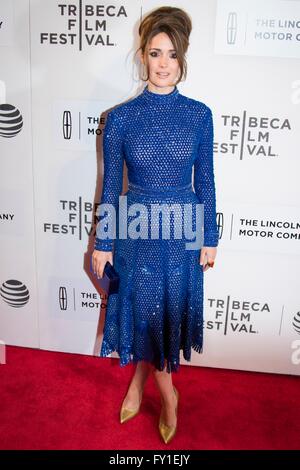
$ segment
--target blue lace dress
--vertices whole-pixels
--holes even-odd
[[[216,247],[219,239],[216,219],[216,201],[213,159],[213,121],[211,109],[202,102],[182,95],[176,86],[169,94],[160,94],[150,91],[146,86],[138,96],[110,111],[107,116],[103,137],[104,173],[103,188],[100,203],[101,212],[96,230],[95,250],[113,251],[113,265],[120,275],[119,293],[109,295],[100,357],[104,357],[115,351],[119,354],[121,366],[142,360],[150,362],[159,370],[163,370],[166,361],[168,372],[178,371],[181,349],[185,360],[190,361],[192,349],[202,354],[204,321],[203,314],[203,268],[199,263],[201,246]],[[151,209],[156,206],[175,207],[183,212],[185,204],[193,209],[188,228],[196,230],[196,206],[204,207],[204,222],[201,227],[201,245],[187,249],[187,241],[196,240],[190,234],[186,235],[183,228],[181,237],[175,237],[175,229],[184,221],[178,210],[170,211],[170,218],[163,219],[162,213],[157,217],[152,216]],[[127,201],[127,236],[119,234],[121,207],[120,200]],[[128,191],[122,195],[124,160],[128,170]],[[163,230],[164,220],[169,220],[170,233],[166,235]],[[116,231],[108,231],[114,220]]]

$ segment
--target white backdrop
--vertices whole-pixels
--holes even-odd
[[[98,356],[106,304],[89,279],[87,251],[92,249],[96,220],[96,208],[102,189],[101,131],[104,124],[103,113],[112,107],[140,93],[145,84],[138,79],[137,64],[133,56],[138,44],[137,29],[142,16],[156,7],[167,5],[183,7],[193,19],[193,29],[190,39],[187,80],[177,85],[181,93],[206,103],[213,110],[215,133],[215,171],[220,239],[215,267],[205,272],[205,334],[203,355],[193,352],[191,365],[293,374],[300,374],[299,222],[300,48],[300,2],[292,0],[249,1],[245,0],[195,0],[162,2],[149,0],[102,1],[90,0],[26,0],[0,0],[0,88],[1,204],[0,339],[7,344]]]

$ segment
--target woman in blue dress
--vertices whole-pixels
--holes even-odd
[[[117,350],[121,367],[131,362],[137,366],[120,410],[121,424],[133,418],[139,412],[144,388],[149,373],[153,372],[161,397],[161,411],[158,423],[160,433],[165,443],[171,442],[177,428],[177,410],[179,394],[172,382],[172,373],[179,370],[180,349],[187,361],[191,361],[191,349],[201,353],[203,349],[203,273],[214,264],[218,242],[213,156],[213,122],[211,109],[202,102],[182,95],[176,86],[186,75],[185,57],[192,25],[190,17],[181,8],[161,7],[146,16],[139,26],[141,61],[148,75],[142,78],[148,83],[138,96],[108,112],[103,138],[104,174],[99,220],[92,259],[94,270],[101,278],[106,261],[111,261],[120,276],[119,292],[108,297],[103,339],[100,356],[105,357]],[[128,191],[122,196],[124,161],[128,170]],[[200,227],[197,206],[205,209]],[[124,236],[124,220],[121,224],[121,213],[126,215],[126,228]],[[157,207],[164,208],[158,217],[153,216]],[[174,236],[180,226],[182,236]],[[189,242],[198,240],[202,236],[200,244]],[[123,236],[119,234],[122,225]]]

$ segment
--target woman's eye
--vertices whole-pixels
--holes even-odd
[[[158,55],[158,53],[156,52],[151,52],[148,54],[152,57],[157,57]],[[177,54],[175,53],[174,52],[171,56],[172,59],[177,59]]]

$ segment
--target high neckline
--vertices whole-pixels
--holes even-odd
[[[164,94],[162,94],[151,91],[148,89],[148,85],[146,85],[143,90],[142,95],[146,99],[153,102],[160,103],[171,102],[177,98],[179,94],[179,90],[178,89],[176,84],[174,88],[170,93]]]

